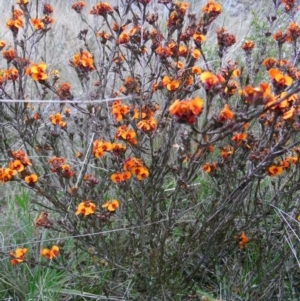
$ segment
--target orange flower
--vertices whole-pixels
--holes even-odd
[[[269,58],[271,57],[264,59],[263,63],[262,61],[262,66],[263,64],[266,68],[268,70],[272,68],[278,64],[278,61],[273,58]]]
[[[217,15],[221,13],[222,9],[221,5],[217,3],[212,0],[208,0],[208,3],[203,7],[202,8],[202,12],[206,14],[210,14]]]
[[[196,117],[202,112],[203,106],[203,100],[198,97],[194,98],[195,99],[185,101],[181,101],[177,99],[170,107],[169,110],[170,114],[176,116],[180,122],[191,124],[195,121]]]
[[[193,66],[192,69],[192,74],[197,74],[198,75],[202,72],[201,68],[197,66]]]
[[[78,13],[80,13],[83,8],[86,5],[85,2],[81,1],[78,1],[74,3],[71,7],[73,9]]]
[[[6,49],[8,50],[4,50],[2,53],[3,57],[9,62],[10,62],[16,58],[16,54],[14,49]]]
[[[25,182],[29,185],[33,185],[37,182],[38,178],[36,174],[32,174],[25,177]]]
[[[179,86],[179,81],[177,80],[172,80],[171,82],[167,84],[167,90],[171,92],[172,92],[176,91]]]
[[[6,42],[2,40],[0,40],[0,51],[6,46]]]
[[[284,170],[282,166],[273,165],[267,168],[267,172],[269,176],[273,176],[280,175],[283,171]]]
[[[137,125],[137,128],[143,131],[144,132],[150,132],[155,130],[157,125],[157,123],[155,119],[154,118],[150,118],[148,119],[144,119],[140,121]]]
[[[81,71],[88,72],[95,70],[93,58],[92,54],[87,51],[80,51],[80,52],[74,55],[70,61],[71,64],[76,68],[80,69]]]
[[[12,265],[15,265],[24,261],[25,259],[25,254],[27,253],[27,249],[25,248],[18,248],[14,251],[12,251],[8,254],[13,258],[10,261]]]
[[[4,184],[6,182],[12,179],[13,176],[17,174],[17,171],[13,169],[9,168],[0,168],[0,182]]]
[[[137,143],[136,134],[134,130],[127,127],[127,125],[123,125],[123,126],[118,127],[116,132],[115,137],[119,139],[124,139],[122,140],[126,141],[131,144],[136,145]]]
[[[62,164],[61,167],[61,173],[64,178],[71,178],[74,174],[71,169],[69,165],[67,164]]]
[[[228,104],[225,104],[225,105],[222,111],[220,112],[219,117],[219,121],[221,122],[225,122],[225,121],[233,119],[234,114],[229,108]]]
[[[24,166],[21,162],[20,160],[14,160],[14,161],[9,163],[9,168],[13,170],[15,170],[19,172],[23,171],[24,170]]]
[[[56,257],[57,257],[57,256],[59,252],[59,247],[56,245],[54,245],[50,248],[52,249],[44,248],[42,249],[40,254],[41,256],[47,258],[45,259],[51,260]]]
[[[112,14],[113,12],[113,8],[107,3],[97,3],[95,6],[94,5],[90,11],[90,14],[93,15],[97,15],[105,17],[108,15],[106,14]]]
[[[215,170],[216,170],[217,166],[217,164],[215,163],[206,163],[202,165],[201,169],[207,173],[209,173]]]
[[[252,41],[248,40],[247,40],[242,44],[241,48],[245,51],[247,52],[248,50],[248,52],[252,51],[255,45]]]
[[[127,105],[123,105],[122,106],[121,101],[117,101],[113,103],[111,110],[113,115],[117,122],[118,121],[122,121],[124,116],[129,112],[129,107]]]
[[[205,71],[200,74],[200,80],[206,90],[210,90],[214,88],[217,85],[224,81],[224,78],[219,77],[215,75],[208,71]]]
[[[200,57],[201,53],[199,49],[194,49],[191,54],[191,55],[194,59],[198,59]]]
[[[77,209],[75,213],[76,215],[83,214],[85,216],[92,214],[96,211],[96,207],[95,204],[88,200],[81,203],[77,206]]]
[[[211,171],[211,167],[209,163],[204,163],[206,164],[202,165],[201,169],[207,173],[210,173]]]
[[[112,212],[116,210],[119,206],[119,202],[117,200],[113,199],[113,200],[108,201],[103,204],[102,207],[103,208],[107,208],[108,211]]]
[[[206,39],[204,35],[199,33],[194,33],[193,36],[193,40],[195,41],[196,45],[198,45],[202,44],[205,40]]]
[[[245,234],[246,233],[242,232],[239,237],[239,245],[240,249],[244,249],[249,241],[249,240]]]
[[[234,149],[233,147],[229,145],[230,146],[227,146],[221,147],[221,155],[223,159],[227,159],[228,157],[234,153]]]
[[[124,171],[126,172],[117,173],[113,173],[110,178],[111,178],[112,182],[117,183],[123,182],[131,178],[132,174],[128,171]]]
[[[59,124],[62,120],[62,117],[60,113],[55,113],[57,114],[51,115],[50,114],[49,119],[52,124],[55,125]]]
[[[31,19],[30,20],[33,26],[36,30],[40,30],[44,28],[44,23],[38,19],[33,18]]]
[[[245,133],[238,133],[236,134],[232,137],[232,141],[239,142],[245,140],[247,138],[247,134]]]
[[[141,167],[132,167],[130,171],[135,175],[136,175],[137,179],[140,181],[149,176],[149,172],[147,168],[143,166],[139,166]]]
[[[51,228],[53,223],[48,219],[48,213],[44,211],[42,211],[39,216],[36,220],[35,223],[35,227],[40,227],[49,228],[47,229]]]
[[[17,0],[17,4],[22,5],[28,4],[28,0]]]
[[[26,74],[30,76],[33,80],[42,81],[46,80],[47,79],[47,75],[45,72],[47,66],[44,62],[37,64],[32,64],[31,66],[26,69]]]
[[[25,152],[21,150],[17,150],[19,151],[13,151],[12,153],[12,157],[16,160],[20,160],[21,162],[24,166],[31,165],[32,165],[31,162],[26,156]]]
[[[156,48],[155,53],[162,58],[166,58],[173,55],[173,53],[169,47],[162,47],[160,46]]]
[[[11,18],[13,19],[9,19],[6,23],[6,27],[8,27],[13,33],[17,33],[20,28],[23,27],[23,23],[22,19],[18,18]]]
[[[125,44],[129,42],[129,34],[127,33],[121,33],[117,41],[119,45],[120,44]]]
[[[268,71],[270,78],[271,76],[272,80],[276,82],[279,86],[284,87],[289,86],[293,83],[293,79],[291,77],[287,75],[283,75],[283,73],[278,70],[274,68],[272,68]]]
[[[187,47],[184,45],[180,45],[178,49],[178,55],[183,57],[187,57],[186,56],[188,52],[187,51]]]

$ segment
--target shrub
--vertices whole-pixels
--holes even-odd
[[[168,10],[168,18],[165,24],[161,14],[152,11],[150,0],[136,0],[116,6],[101,2],[88,6],[84,1],[76,1],[69,9],[84,24],[77,35],[81,45],[75,50],[71,47],[68,60],[56,67],[51,59],[56,43],[52,27],[55,21],[52,5],[19,0],[6,24],[12,36],[12,44],[0,41],[5,67],[0,74],[0,112],[1,116],[0,143],[2,166],[0,173],[3,193],[12,192],[20,208],[15,210],[10,203],[14,197],[9,198],[2,211],[17,214],[21,211],[26,220],[8,220],[12,234],[3,238],[2,285],[3,298],[13,297],[17,300],[67,297],[71,300],[191,300],[219,290],[219,298],[243,300],[271,300],[277,296],[286,300],[299,296],[296,228],[299,221],[299,90],[299,55],[297,44],[300,33],[300,25],[294,22],[297,9],[295,1],[270,2],[266,33],[257,31],[258,50],[255,39],[240,41],[224,27],[216,29],[217,47],[214,62],[207,60],[204,46],[212,24],[222,11],[222,5],[210,0],[196,13],[189,12],[189,3],[159,0],[157,5]],[[239,42],[241,61],[228,60],[228,51]],[[32,286],[19,286],[27,276],[32,278]],[[287,25],[277,16],[284,13],[292,20]],[[267,55],[277,46],[277,58]],[[18,280],[13,277],[17,272],[23,276]],[[275,32],[279,22],[284,29]],[[23,196],[15,193],[23,188]]]

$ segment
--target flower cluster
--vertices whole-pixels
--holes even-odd
[[[40,255],[43,257],[44,257],[49,260],[51,260],[56,257],[57,257],[57,256],[59,252],[59,247],[56,245],[54,245],[50,248],[52,249],[47,248],[43,248],[41,251]]]
[[[132,175],[135,175],[138,180],[141,181],[147,177],[149,176],[149,172],[147,168],[145,167],[140,159],[133,157],[128,157],[123,163],[123,171],[121,172],[113,173],[111,176],[111,180],[116,183],[124,182],[125,181],[131,178]]]
[[[14,9],[12,13],[12,15],[10,19],[6,22],[6,26],[12,31],[14,35],[18,35],[17,34],[19,30],[19,29],[23,27],[23,22],[22,20],[23,12],[17,9]]]
[[[119,202],[117,200],[113,199],[114,200],[110,200],[106,202],[102,205],[102,208],[106,208],[109,212],[114,212],[119,206]]]
[[[46,73],[45,72],[47,67],[46,63],[42,63],[44,62],[36,64],[31,64],[26,70],[26,74],[32,78],[33,80],[38,81],[43,81],[47,79],[48,77]]]
[[[80,52],[74,55],[70,61],[71,65],[73,66],[81,72],[85,73],[88,72],[95,70],[93,57],[91,53],[85,50],[81,50]]]
[[[190,99],[183,101],[177,99],[169,108],[169,110],[170,114],[176,116],[178,121],[178,122],[183,123],[193,124],[195,121],[197,116],[202,112],[203,106],[203,100],[198,97],[193,98],[195,99]]]
[[[109,4],[104,2],[101,2],[92,7],[91,11],[90,9],[90,14],[95,15],[97,15],[105,17],[108,15],[106,14],[111,14],[113,13],[113,9],[112,8]]]
[[[71,8],[73,9],[78,13],[80,13],[85,6],[86,5],[85,2],[81,1],[79,1],[75,2],[74,4],[72,4]]]
[[[92,214],[96,211],[96,205],[89,200],[82,202],[77,206],[77,209],[75,213],[76,215],[80,215],[81,214],[85,216]]]
[[[27,249],[25,248],[18,248],[14,251],[11,251],[9,254],[11,257],[10,263],[13,265],[15,265],[21,263],[25,260],[25,254],[27,253]]]

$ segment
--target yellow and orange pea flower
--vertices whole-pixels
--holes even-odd
[[[108,211],[113,212],[119,207],[119,203],[118,200],[114,199],[112,200],[110,200],[106,202],[102,205],[102,208],[106,208]]]
[[[143,163],[141,159],[134,157],[130,157],[126,159],[123,163],[123,170],[128,171],[133,167],[136,167],[143,166]]]
[[[200,75],[202,71],[202,69],[201,68],[197,66],[193,66],[191,70],[192,72],[192,74]]]
[[[13,265],[15,265],[21,263],[25,260],[25,255],[27,252],[27,248],[18,248],[14,251],[11,251],[9,254],[11,257],[10,263]]]
[[[225,82],[225,79],[220,75],[219,74],[215,75],[212,73],[208,71],[205,71],[200,74],[200,80],[205,89],[208,90],[214,89],[215,87]]]
[[[229,145],[230,146],[227,146],[221,147],[221,153],[220,151],[221,156],[223,159],[227,159],[228,157],[234,153],[234,149],[233,147]]]
[[[23,22],[21,18],[19,17],[15,18],[13,18],[9,19],[6,23],[6,27],[8,27],[11,31],[16,32],[21,28],[23,27]]]
[[[254,42],[249,40],[245,40],[247,41],[244,41],[242,45],[241,44],[241,48],[245,51],[249,51],[248,52],[253,50],[255,46]]]
[[[243,97],[245,103],[252,104],[259,104],[263,103],[264,104],[273,101],[274,97],[271,95],[271,91],[270,87],[268,83],[260,83],[258,87],[253,88],[253,87],[248,85],[241,91],[239,91],[239,95]]]
[[[95,140],[93,143],[93,147],[92,152],[95,157],[95,158],[99,159],[100,158],[104,155],[104,152],[108,152],[112,150],[112,144],[109,142],[105,142],[102,140]]]
[[[225,122],[225,121],[233,119],[234,115],[234,114],[229,108],[228,104],[225,104],[224,108],[222,110],[219,115],[219,118],[218,118],[220,122]]]
[[[47,67],[46,63],[45,63],[41,62],[43,63],[34,64],[30,65],[26,70],[26,75],[30,76],[33,80],[39,81],[43,81],[47,79],[48,77],[46,73],[45,72]]]
[[[204,35],[200,33],[194,33],[193,36],[192,35],[194,42],[195,40],[196,45],[198,45],[202,44],[205,40],[206,39]]]
[[[43,257],[44,257],[49,260],[51,260],[56,257],[59,253],[59,247],[56,245],[54,245],[50,248],[52,249],[46,248],[42,248],[41,253],[40,251],[40,256]]]
[[[135,175],[138,180],[141,181],[149,176],[149,172],[147,168],[144,166],[139,166],[137,167],[133,167],[130,169],[131,173]]]
[[[0,182],[3,184],[11,180],[13,176],[17,174],[17,171],[9,168],[0,168]]]
[[[71,178],[74,174],[74,172],[73,172],[68,164],[63,164],[59,167],[61,168],[61,173],[64,178]]]
[[[232,137],[232,141],[239,143],[240,142],[246,140],[247,136],[247,134],[245,133],[239,132],[241,133],[237,133]]]
[[[17,4],[22,4],[20,5],[24,4],[22,5],[28,4],[28,0],[17,0]]]
[[[87,51],[83,50],[85,51],[81,51],[73,56],[70,62],[74,67],[89,72],[95,70],[93,57],[92,54]]]
[[[173,92],[177,90],[180,84],[178,80],[174,80],[170,81],[167,85],[167,87],[166,85],[168,91]]]
[[[240,249],[244,249],[248,243],[249,241],[248,237],[246,236],[244,232],[242,232],[239,236],[239,245]]]
[[[203,164],[201,168],[204,172],[209,173],[213,171],[217,168],[217,164],[213,162],[214,163],[207,163]]]
[[[43,210],[37,218],[34,224],[36,228],[37,227],[40,227],[49,228],[47,229],[51,228],[53,223],[48,219],[48,213],[44,211]]]
[[[284,170],[285,169],[281,166],[277,165],[273,165],[267,168],[267,172],[269,176],[274,176],[282,174],[282,173]]]
[[[277,69],[275,68],[270,68],[268,72],[271,79],[279,85],[284,87],[289,86],[293,83],[293,79],[289,76],[287,75],[283,75],[283,73]]]
[[[127,33],[123,33],[125,32],[121,33],[118,39],[117,38],[117,43],[120,44],[125,44],[129,42],[129,34]]]
[[[131,172],[127,171],[123,171],[125,172],[121,172],[113,173],[110,178],[111,178],[111,181],[115,183],[120,183],[125,181],[131,178],[132,175]]]
[[[77,206],[77,209],[75,213],[76,215],[80,215],[81,214],[85,216],[92,214],[96,211],[96,205],[89,200],[88,200],[81,203]]]
[[[198,97],[193,98],[195,99],[183,101],[177,99],[170,107],[169,110],[170,114],[173,115],[178,118],[178,121],[190,124],[193,124],[197,116],[202,112],[203,106],[203,100]]]
[[[175,7],[176,11],[177,11],[182,15],[184,15],[186,13],[187,9],[188,8],[190,4],[186,2],[176,2],[174,3]]]
[[[31,174],[27,176],[25,176],[25,180],[24,178],[25,182],[29,185],[32,185],[36,183],[38,180],[38,176],[35,174]]]
[[[111,111],[114,117],[118,122],[122,121],[124,116],[129,112],[129,107],[127,105],[123,105],[120,100],[119,102],[114,102],[111,108]]]
[[[154,118],[150,117],[152,118],[140,120],[137,124],[137,128],[146,133],[149,132],[154,131],[156,129],[157,125],[157,121]]]
[[[115,138],[124,140],[131,144],[136,145],[137,143],[136,134],[134,130],[127,127],[127,125],[123,125],[123,126],[118,127],[115,135]]]
[[[222,12],[222,8],[220,4],[217,3],[212,0],[208,0],[207,4],[202,7],[202,12],[206,14],[210,14],[211,13],[216,14],[220,14]]]
[[[40,30],[44,28],[44,24],[41,20],[33,18],[29,20],[31,21],[31,23],[36,30]]]
[[[20,172],[24,170],[24,166],[20,160],[15,160],[9,163],[9,168],[12,170],[16,170],[14,171]]]

